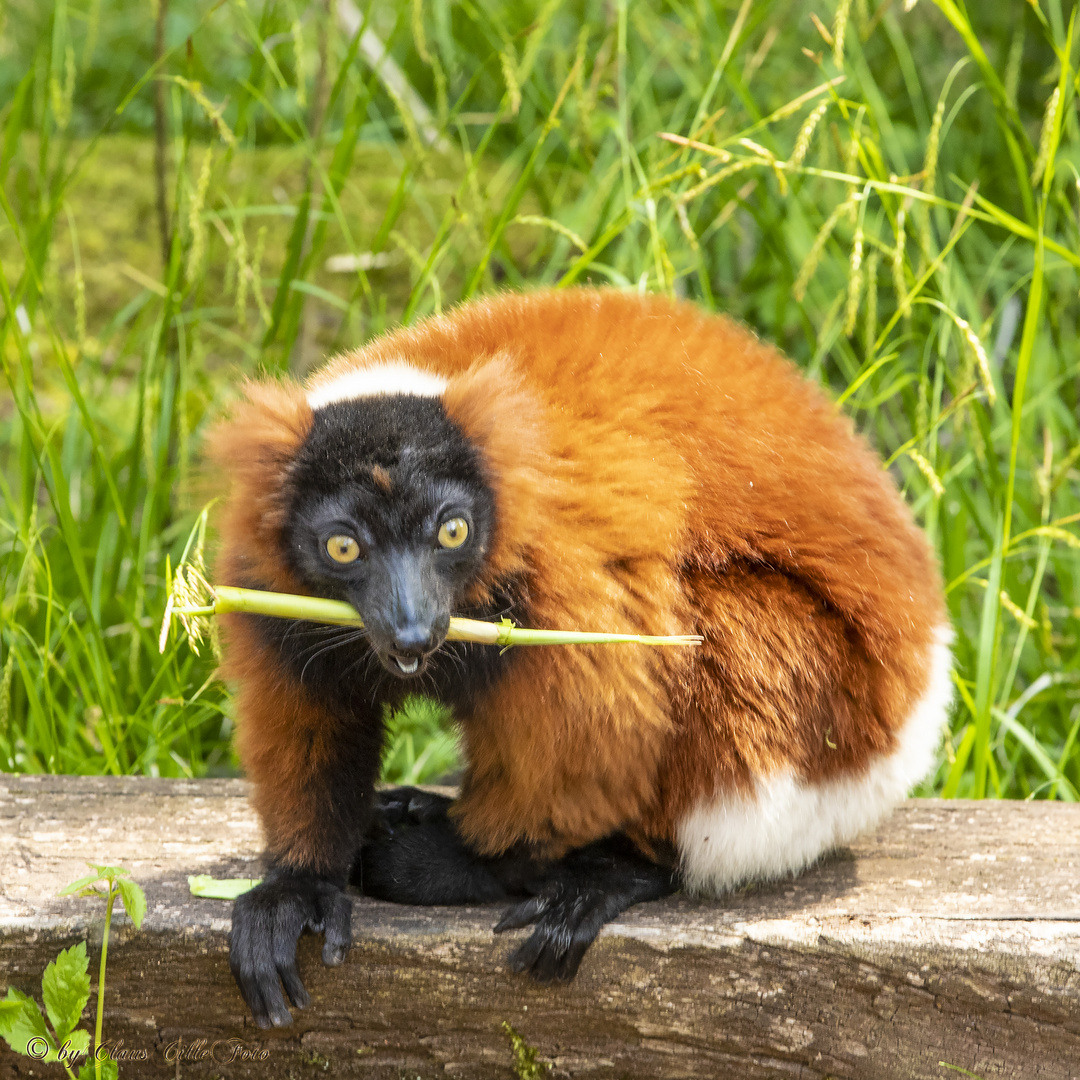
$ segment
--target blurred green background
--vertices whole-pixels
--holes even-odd
[[[198,472],[200,432],[227,404],[244,372],[304,373],[323,356],[487,290],[591,282],[684,296],[742,319],[793,357],[873,441],[941,554],[956,633],[956,705],[938,769],[923,793],[1076,799],[1080,778],[1078,319],[1080,172],[1074,7],[1057,0],[971,5],[958,0],[689,0],[678,2],[481,0],[390,2],[8,0],[0,5],[0,666],[0,769],[198,776],[232,771],[230,702],[208,655],[175,640],[158,656],[166,555],[176,562],[203,502]],[[387,778],[422,781],[453,770],[457,753],[446,713],[418,699],[390,721]]]

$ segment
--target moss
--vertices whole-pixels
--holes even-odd
[[[509,1036],[513,1061],[514,1075],[520,1080],[541,1080],[552,1067],[550,1063],[537,1060],[538,1050],[529,1044],[512,1026],[509,1022],[505,1021],[501,1025],[503,1031]]]

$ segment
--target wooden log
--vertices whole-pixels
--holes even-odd
[[[230,904],[189,896],[186,875],[253,876],[259,872],[260,833],[242,781],[10,776],[0,778],[0,981],[40,997],[41,971],[60,948],[86,937],[96,966],[103,913],[97,901],[55,896],[91,862],[124,864],[147,891],[148,915],[139,933],[121,915],[110,944],[105,1030],[126,1078],[405,1077],[505,1078],[515,1076],[504,1020],[534,1046],[552,1077],[700,1077],[895,1080],[958,1077],[940,1062],[989,1078],[1073,1078],[1080,1068],[1080,805],[910,800],[875,832],[796,879],[750,888],[714,903],[680,897],[635,908],[604,931],[573,984],[542,988],[507,972],[504,959],[513,941],[491,934],[496,908],[403,908],[358,897],[354,903],[354,948],[341,968],[322,967],[316,937],[301,942],[301,971],[314,1003],[287,1029],[264,1033],[252,1024],[226,966]],[[19,1057],[0,1049],[0,1078],[62,1076],[60,1069]],[[93,996],[83,1026],[92,1027]]]

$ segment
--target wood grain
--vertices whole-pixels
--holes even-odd
[[[795,880],[749,889],[712,904],[680,897],[634,909],[604,931],[573,985],[542,988],[508,974],[504,960],[512,942],[490,933],[499,911],[489,908],[405,908],[356,898],[353,949],[344,967],[326,970],[318,959],[317,938],[302,941],[301,970],[314,1001],[290,1029],[266,1034],[252,1025],[227,970],[228,903],[190,897],[187,874],[258,875],[261,837],[242,781],[8,776],[0,779],[0,981],[39,997],[41,972],[59,948],[87,936],[95,965],[101,928],[101,904],[55,895],[91,861],[124,864],[147,891],[148,915],[140,933],[121,916],[110,946],[105,1035],[126,1054],[122,1078],[373,1077],[511,1077],[512,1059],[501,1023],[508,1020],[552,1065],[552,1077],[699,1077],[899,1080],[957,1077],[942,1060],[984,1077],[1073,1079],[1080,1071],[1080,806],[1040,803],[909,801],[876,832]],[[19,1057],[0,1049],[0,1078],[59,1075],[61,1071]]]

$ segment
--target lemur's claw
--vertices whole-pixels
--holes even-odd
[[[305,931],[324,933],[323,961],[329,965],[337,965],[343,961],[351,944],[351,901],[342,890],[324,879],[311,875],[297,875],[272,872],[263,883],[239,897],[234,903],[229,956],[230,968],[257,1024],[262,1028],[288,1026],[293,1022],[282,988],[294,1007],[301,1009],[310,1004],[310,997],[300,978],[296,963],[297,938]]]

